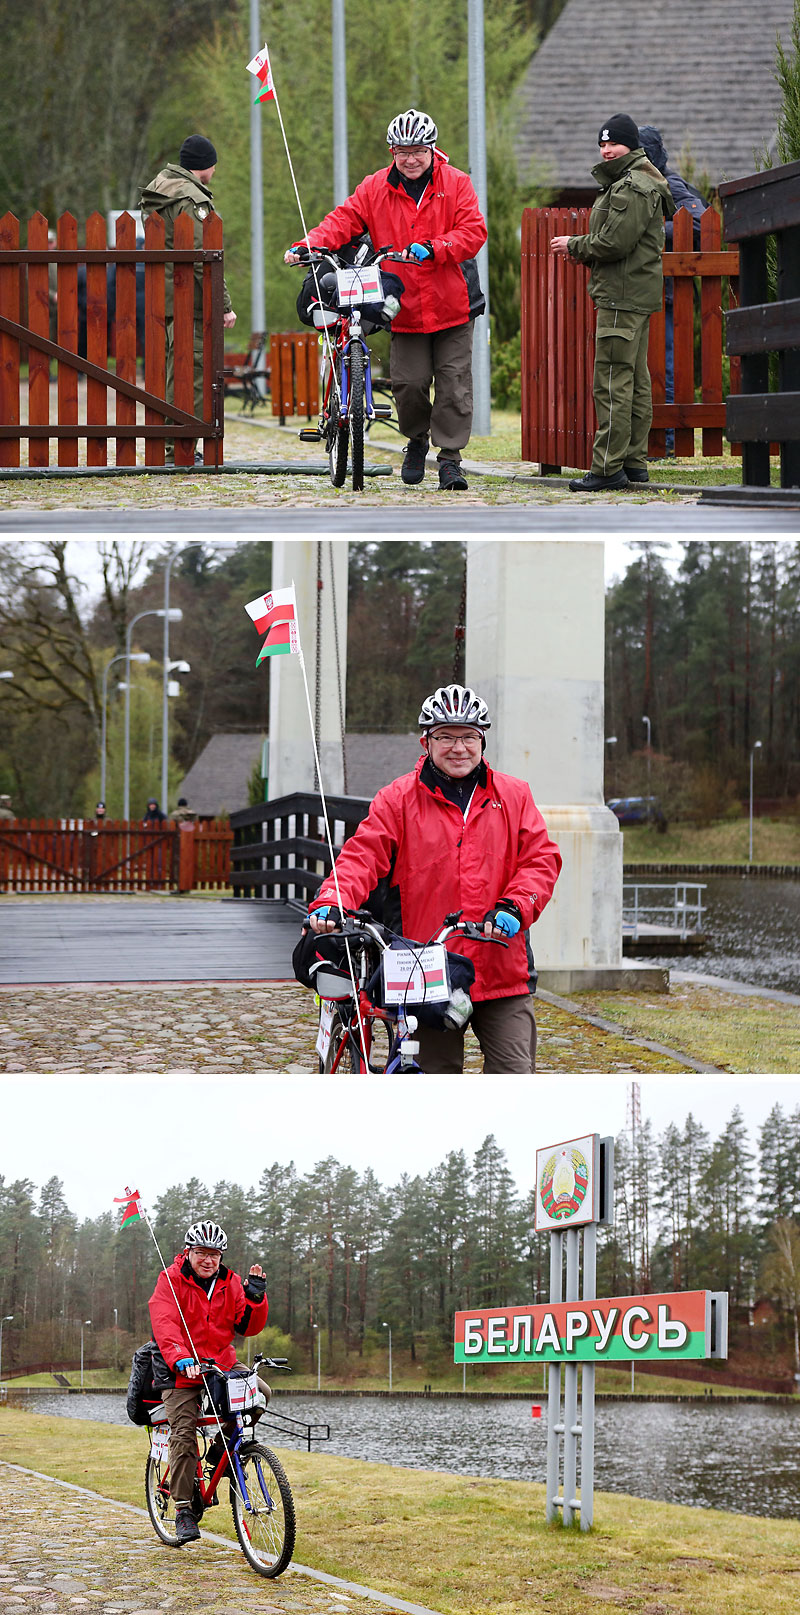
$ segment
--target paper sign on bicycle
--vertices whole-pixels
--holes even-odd
[[[432,944],[418,950],[402,949],[389,949],[381,956],[385,1004],[446,1002],[450,996],[450,984],[447,952],[443,944]]]
[[[380,269],[376,264],[355,269],[337,269],[337,294],[340,307],[348,307],[367,303],[382,302],[384,298]]]
[[[323,998],[321,1001],[319,1029],[315,1047],[320,1059],[324,1061],[330,1044],[331,1032],[334,1010],[333,1002]]]
[[[155,1462],[165,1462],[168,1458],[169,1431],[168,1427],[153,1428],[151,1439],[151,1456]]]

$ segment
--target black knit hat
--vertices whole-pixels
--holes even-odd
[[[603,124],[598,135],[598,145],[608,141],[626,146],[630,150],[638,149],[640,145],[639,132],[637,125],[633,118],[625,114],[615,114]]]
[[[180,166],[192,171],[201,171],[216,165],[217,161],[217,153],[212,143],[206,138],[197,133],[186,138],[180,149]]]

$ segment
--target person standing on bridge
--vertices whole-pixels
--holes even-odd
[[[308,245],[318,250],[341,248],[366,231],[378,250],[390,244],[418,268],[405,276],[400,310],[391,323],[390,378],[401,431],[408,440],[400,472],[406,486],[423,482],[430,439],[438,446],[439,489],[450,492],[468,488],[460,457],[471,435],[473,414],[472,353],[475,318],[486,309],[475,260],[488,235],[471,179],[453,166],[437,146],[438,128],[429,115],[412,107],[391,120],[386,137],[393,158],[390,166],[367,176],[348,198],[308,233]],[[301,263],[307,243],[297,242],[283,255],[286,263]]]
[[[458,936],[453,943],[475,966],[472,1025],[484,1055],[486,1073],[529,1073],[535,1071],[536,1027],[532,996],[535,974],[527,933],[551,897],[563,861],[525,781],[493,771],[483,758],[491,722],[486,702],[471,688],[451,683],[424,699],[419,717],[423,755],[414,770],[378,792],[365,819],[343,847],[335,866],[344,908],[357,909],[384,877],[389,885],[382,918],[395,932],[420,941],[437,933],[445,914],[462,910],[467,920],[483,920],[485,934],[509,945],[495,949]],[[463,1031],[419,1026],[420,1058],[427,1071],[459,1073],[463,1066]],[[333,875],[329,875],[316,893],[309,911],[309,929],[318,933],[335,930],[341,918]]]
[[[602,191],[592,207],[588,234],[552,237],[551,252],[590,267],[589,292],[597,308],[593,393],[597,422],[590,472],[568,484],[571,491],[593,492],[619,489],[649,481],[647,451],[652,415],[652,397],[647,358],[650,315],[662,307],[664,221],[676,212],[669,186],[641,149],[638,126],[631,116],[616,113],[601,127],[598,138],[601,162],[591,170]]]

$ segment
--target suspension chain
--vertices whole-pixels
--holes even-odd
[[[453,683],[462,683],[465,676],[465,645],[466,623],[467,569],[467,560],[465,554],[459,612],[454,631]]]

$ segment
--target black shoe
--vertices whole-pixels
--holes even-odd
[[[440,490],[451,491],[462,491],[467,489],[468,485],[467,480],[459,464],[451,460],[444,460],[439,461],[439,484]]]
[[[650,480],[647,468],[635,468],[623,467],[629,483],[647,484]]]
[[[197,1522],[191,1509],[185,1506],[178,1509],[176,1513],[175,1530],[178,1546],[200,1539],[200,1533]]]
[[[586,492],[605,491],[625,488],[628,484],[628,477],[625,471],[621,469],[616,473],[608,477],[598,476],[590,471],[583,478],[570,481],[568,490],[576,492]]]
[[[416,485],[423,480],[425,473],[426,457],[429,445],[429,438],[413,438],[408,442],[404,455],[401,471],[401,479],[405,485]]]

